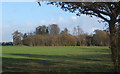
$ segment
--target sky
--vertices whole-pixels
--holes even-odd
[[[85,16],[87,15],[76,16],[75,13],[66,12],[61,9],[58,7],[51,5],[47,5],[46,2],[42,2],[41,5],[43,6],[39,6],[36,2],[2,2],[2,12],[0,12],[1,15],[2,13],[2,21],[0,18],[0,20],[3,23],[0,23],[1,26],[2,24],[2,28],[0,25],[0,29],[2,30],[2,40],[0,40],[0,42],[8,42],[12,41],[12,33],[16,31],[17,29],[20,32],[24,33],[33,32],[37,26],[44,25],[49,26],[47,25],[54,24],[58,24],[58,25],[62,31],[64,28],[68,28],[70,34],[74,33],[72,32],[74,27],[79,26],[82,28],[85,33],[91,34],[96,29],[101,29],[101,30],[105,29],[105,25],[103,23],[99,23],[98,20],[100,20],[99,18],[95,17]]]

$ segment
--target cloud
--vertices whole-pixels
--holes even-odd
[[[77,20],[77,16],[72,16],[71,19],[73,20]]]
[[[59,17],[56,21],[58,20],[58,22],[65,22],[65,19],[63,17]]]

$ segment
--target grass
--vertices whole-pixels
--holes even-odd
[[[2,49],[2,54],[3,72],[112,72],[113,70],[113,65],[111,59],[111,53],[108,47],[88,47],[70,46],[52,46],[44,47],[46,46],[36,47],[18,46],[3,46]]]

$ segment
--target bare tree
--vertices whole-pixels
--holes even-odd
[[[77,28],[75,26],[73,29],[73,35],[77,36]]]
[[[77,36],[81,36],[79,35],[83,34],[83,32],[82,27],[81,29],[78,25],[77,28]]]

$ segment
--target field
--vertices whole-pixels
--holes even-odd
[[[2,55],[3,61],[2,59],[3,67],[3,72],[109,72],[113,71],[113,65],[111,59],[111,55],[110,51],[108,47],[89,47],[71,46],[52,46],[46,47],[42,46],[36,47],[18,46],[3,46],[2,49]]]

